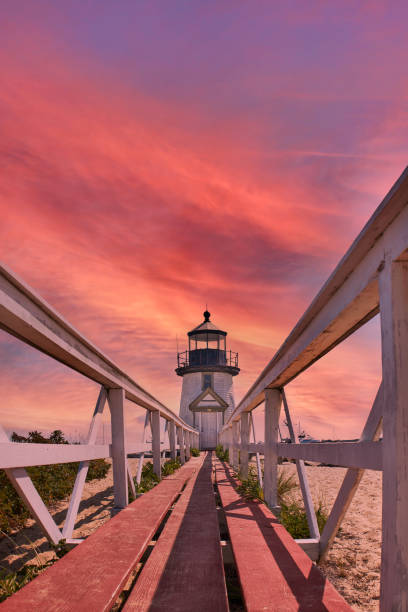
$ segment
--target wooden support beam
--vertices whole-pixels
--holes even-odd
[[[238,471],[239,467],[239,443],[240,445],[239,436],[239,421],[234,421],[232,424],[232,457],[230,454],[230,462],[235,471]]]
[[[151,413],[151,421],[152,443],[153,467],[155,473],[161,480],[161,459],[160,444],[161,440],[160,419],[160,412],[156,411]]]
[[[131,494],[133,497],[133,499],[136,499],[136,490],[134,481],[132,473],[130,468],[129,461],[127,461],[127,468],[128,480],[128,484]]]
[[[256,459],[257,470],[258,478],[259,483],[261,488],[263,488],[263,478],[260,459],[260,453],[256,451],[255,453]],[[251,410],[250,415],[251,423],[253,435],[254,444],[256,444],[256,434],[254,420],[252,411]]]
[[[295,539],[296,542],[309,557],[313,561],[317,561],[319,557],[319,538],[310,538],[306,539]]]
[[[68,463],[78,461],[85,461],[93,459],[111,457],[111,445],[47,444],[19,443],[9,442],[6,443],[0,442],[0,469],[7,469],[15,467],[25,467],[41,465],[50,465],[58,463]]]
[[[161,444],[161,455],[162,459],[165,459],[166,455],[166,449],[167,451],[166,444],[166,433],[168,439],[168,425],[169,421],[165,420],[164,427],[163,443],[162,441]]]
[[[145,454],[143,451],[140,455],[138,465],[136,477],[136,483],[139,485],[141,481],[143,467]],[[146,439],[146,431],[147,427],[150,422],[150,414],[151,414],[149,410],[146,410],[144,425],[142,436],[142,444],[144,444]]]
[[[228,429],[226,431],[226,446],[228,447],[229,455],[229,463],[232,467],[233,463],[233,453],[234,455],[233,448],[233,442],[232,425],[230,425]]]
[[[89,460],[80,462],[75,482],[62,532],[65,539],[71,539],[76,520],[89,466]],[[87,438],[87,445],[91,445],[95,443],[107,397],[107,393],[105,388],[101,387],[94,411]]]
[[[279,511],[277,491],[278,470],[277,465],[278,458],[277,449],[277,445],[279,421],[281,406],[281,394],[279,389],[265,389],[265,441],[264,464],[264,497],[265,501],[272,511]]]
[[[321,463],[343,467],[358,467],[364,469],[382,470],[382,442],[361,441],[363,442],[315,443],[294,444],[280,443],[276,443],[276,452],[279,457],[289,458]],[[261,443],[249,445],[249,453],[257,453],[265,454],[265,445]]]
[[[387,260],[380,274],[380,302],[384,401],[383,420],[383,495],[382,518],[382,563],[380,605],[383,612],[408,610],[408,526],[407,519],[408,497],[408,310],[408,261],[391,261]]]
[[[184,433],[185,442],[186,454],[186,459],[189,460],[191,456],[191,450],[190,452],[191,446],[190,439],[190,435],[189,431],[185,430]]]
[[[319,564],[325,560],[327,553],[333,542],[340,526],[348,509],[364,473],[364,469],[354,468],[349,468],[346,474],[321,535],[319,549]],[[359,441],[378,440],[381,431],[383,406],[383,389],[381,384],[376,396],[372,409],[371,409]]]
[[[299,481],[305,508],[310,535],[310,539],[319,539],[320,535],[316,515],[307,477],[304,461],[301,459],[297,459],[296,463]],[[298,439],[293,426],[287,401],[284,389],[282,387],[281,391],[287,424],[292,444],[298,443]]]
[[[240,464],[240,472],[243,479],[248,479],[248,464],[249,456],[248,452],[249,436],[249,413],[243,413],[241,416],[241,441]]]
[[[5,469],[6,475],[21,498],[29,509],[32,516],[38,523],[49,541],[56,544],[63,538],[62,534],[41,498],[25,469],[21,467],[19,468]],[[3,443],[9,442],[9,438],[0,424],[0,441]]]
[[[125,394],[124,389],[109,389],[108,396],[108,401],[111,414],[112,448],[112,458],[114,489],[114,500],[116,509],[120,509],[125,508],[128,504],[128,485],[127,462],[127,457],[125,433],[125,425],[124,408]]]
[[[180,458],[180,462],[182,466],[185,462],[185,456],[184,441],[183,428],[179,426],[176,427],[177,433],[177,437],[179,448]]]
[[[174,421],[170,421],[169,430],[170,455],[172,460],[176,460],[177,456],[176,443],[176,426]]]

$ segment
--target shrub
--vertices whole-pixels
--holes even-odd
[[[281,504],[281,508],[280,521],[291,535],[294,539],[307,538],[311,537],[307,521],[307,515],[302,505],[298,502],[293,501],[287,504],[283,502]],[[315,509],[317,521],[320,533],[321,533],[328,517],[326,509],[321,501]]]
[[[263,495],[263,491],[259,483],[258,476],[256,470],[253,466],[249,466],[248,471],[248,479],[240,479],[240,483],[238,486],[238,492],[247,500],[252,500],[257,499],[263,501],[264,499]]]
[[[163,477],[165,477],[169,475],[174,473],[175,471],[181,467],[181,464],[178,458],[174,460],[171,459],[167,461],[162,465],[161,472]]]
[[[278,474],[277,490],[278,498],[278,503],[281,505],[285,500],[285,496],[290,492],[298,487],[295,477],[293,474],[286,475],[285,470],[280,470]]]
[[[140,494],[144,493],[148,491],[158,484],[159,480],[158,476],[155,473],[153,469],[153,462],[147,462],[142,469],[141,480],[139,484],[135,482],[136,493]]]
[[[134,480],[137,494],[142,494],[150,490],[159,483],[160,480],[154,471],[153,463],[149,461],[144,465],[142,469],[141,480],[139,484]],[[161,471],[163,478],[173,473],[182,466],[181,465],[179,458],[175,460],[171,459],[166,461],[162,466]]]
[[[222,461],[229,462],[229,450],[228,448],[224,450],[223,446],[219,444],[219,445],[216,446],[216,450],[215,450],[217,458],[221,460]]]
[[[277,491],[279,504],[281,508],[280,521],[291,535],[294,538],[308,538],[310,535],[306,513],[302,505],[298,501],[292,500],[287,500],[287,495],[292,491],[298,487],[294,474],[286,475],[285,470],[281,470],[278,475]],[[238,492],[247,500],[252,500],[257,499],[263,502],[264,500],[263,490],[260,486],[256,469],[253,465],[248,467],[248,479],[243,479],[238,475],[240,482],[238,486]],[[315,510],[319,530],[321,533],[328,517],[327,510],[321,500]]]
[[[196,457],[200,456],[200,450],[194,447],[191,447],[190,451],[191,455],[192,456]]]

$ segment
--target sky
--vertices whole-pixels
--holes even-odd
[[[335,266],[406,165],[408,136],[407,5],[403,2],[251,2],[223,0],[101,1],[4,1],[0,9],[0,259],[131,376],[170,408],[178,412],[182,379],[176,376],[176,340],[184,348],[187,331],[200,323],[207,303],[214,322],[228,333],[229,348],[239,352],[241,373],[234,379],[237,403],[282,343]],[[358,437],[381,378],[379,324],[374,320],[288,386],[287,397],[296,423],[314,437]],[[57,427],[79,438],[85,434],[98,393],[97,385],[0,332],[0,383],[3,388],[0,421],[7,429],[51,431]],[[143,412],[130,405],[127,410],[129,431],[137,437]],[[262,409],[257,410],[257,422],[261,430]]]

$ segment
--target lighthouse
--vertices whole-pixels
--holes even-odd
[[[210,313],[206,310],[204,314],[204,321],[188,333],[188,350],[178,354],[178,366],[175,371],[183,380],[180,407],[180,417],[199,430],[200,449],[214,449],[217,444],[217,435],[221,428],[235,408],[233,386],[233,377],[239,373],[238,360],[238,354],[227,349],[226,340],[227,332],[219,329],[210,320]]]

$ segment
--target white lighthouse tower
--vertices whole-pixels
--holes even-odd
[[[234,409],[233,377],[239,373],[238,360],[238,354],[226,350],[226,340],[227,332],[218,329],[210,320],[210,313],[205,310],[203,322],[188,333],[189,344],[187,351],[178,354],[178,365],[176,372],[183,380],[180,408],[180,417],[190,424],[199,429],[200,449],[214,449],[217,443],[217,435],[222,426]]]

